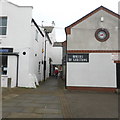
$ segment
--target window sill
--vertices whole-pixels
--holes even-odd
[[[0,35],[0,38],[4,38],[8,37],[5,35]],[[0,39],[0,40],[1,40],[2,39]]]
[[[7,73],[6,75],[1,75],[1,77],[8,77]]]

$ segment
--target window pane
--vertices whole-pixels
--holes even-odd
[[[7,26],[7,17],[3,17],[2,22],[2,26]]]
[[[7,26],[7,17],[0,17],[0,26]]]
[[[0,35],[6,35],[6,31],[7,27],[0,27]]]
[[[38,41],[38,31],[36,30],[35,40]]]
[[[2,26],[2,18],[0,18],[0,26]]]

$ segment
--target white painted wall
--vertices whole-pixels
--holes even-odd
[[[15,87],[16,86],[16,82],[17,76],[16,77],[17,73],[17,56],[8,56],[8,71],[7,75],[8,73],[8,78],[11,78],[11,87]]]
[[[0,8],[0,16],[7,16],[8,19],[7,24],[7,35],[5,36],[0,36],[0,43],[1,43],[0,47],[9,47],[13,48],[14,51],[12,52],[17,52],[19,55],[19,61],[18,80],[18,86],[21,87],[31,87],[35,88],[35,82],[37,83],[42,80],[42,74],[41,76],[42,71],[42,65],[41,66],[41,70],[39,73],[38,70],[38,65],[39,61],[42,63],[43,56],[42,53],[42,44],[44,41],[44,39],[38,31],[38,41],[35,40],[35,37],[37,28],[31,23],[32,17],[32,9],[34,9],[30,6],[18,6],[6,1],[0,1],[0,6],[2,6],[2,12]],[[12,73],[12,79],[14,80],[16,75],[10,66],[12,66],[13,64],[14,59],[10,59],[8,62],[10,63],[9,69],[10,67],[9,74],[10,76]],[[23,55],[23,52],[26,52],[26,55]],[[16,63],[14,62],[14,67],[16,67]],[[37,56],[34,55],[37,54]],[[14,84],[14,83],[15,82],[11,83]],[[14,77],[13,75],[14,73]]]
[[[28,76],[29,72],[29,66],[30,58],[29,60],[30,52],[30,48],[26,48],[26,49],[19,51],[19,71],[17,72],[19,72],[18,76],[20,77],[18,77],[19,83],[18,81],[18,86],[23,87],[27,86],[25,87],[31,87],[31,81],[30,81]],[[26,55],[23,55],[23,52],[26,52]]]
[[[12,52],[17,52],[19,55],[19,59],[18,82],[18,86],[23,87],[34,87],[35,89],[35,82],[38,83],[38,82],[43,80],[43,66],[42,61],[44,61],[44,54],[46,53],[42,53],[42,47],[44,50],[45,44],[45,38],[43,38],[33,23],[31,23],[32,17],[32,9],[34,9],[30,6],[18,6],[6,1],[0,1],[0,6],[2,6],[2,11],[0,8],[0,16],[6,16],[8,17],[7,30],[7,35],[5,36],[0,36],[0,41],[1,47],[9,47],[13,48],[14,51]],[[52,42],[52,44],[51,45],[48,41],[47,44],[47,48],[46,61],[47,59],[46,78],[50,77],[49,76],[49,57],[50,59],[53,51],[52,49],[53,47],[52,46],[55,40],[55,30],[53,30],[52,33],[49,34],[49,36]],[[36,29],[38,32],[38,41],[35,40],[36,33]],[[39,61],[41,65],[40,66],[41,68],[39,73],[38,70],[38,69]],[[23,52],[26,52],[26,55],[23,55]],[[56,56],[52,56],[55,57],[52,59],[55,59]],[[10,75],[12,71],[13,70],[10,71]],[[43,35],[44,33],[42,29]],[[14,64],[15,66],[17,65],[15,64]]]
[[[42,37],[42,36],[39,32],[34,25],[32,25],[31,38],[32,42],[31,43],[31,50],[30,54],[31,52],[30,59],[31,57],[30,61],[31,61],[29,65],[31,67],[29,69],[31,73],[35,74],[38,80],[38,81],[42,81],[43,80],[42,75],[43,77],[43,64],[42,63],[44,55],[42,52],[42,50],[44,42],[44,37]],[[38,40],[35,40],[36,32],[37,30],[38,34]],[[38,68],[38,67],[40,61],[40,68],[41,66],[40,71],[39,73]],[[36,53],[37,56],[35,56]]]
[[[18,81],[19,79],[18,85],[22,87],[27,86],[28,86],[28,76],[27,76],[29,72],[29,66],[28,68],[29,62],[29,53],[31,38],[30,33],[31,35],[31,27],[32,11],[32,7],[21,7],[13,4],[6,1],[0,1],[0,3],[2,6],[2,12],[0,12],[1,13],[3,13],[0,16],[7,16],[8,20],[7,21],[7,35],[3,36],[0,36],[1,47],[8,47],[8,46],[14,49],[14,52],[18,52],[19,54],[19,72]],[[15,77],[16,75],[12,69],[13,68],[10,68],[11,65],[15,66],[16,68],[16,63],[13,64],[14,59],[8,59],[11,61],[8,61],[9,65],[8,73],[11,75],[12,73],[12,78],[14,81],[13,73]],[[23,56],[23,52],[25,52],[27,53],[26,56]]]
[[[53,59],[52,64],[62,64],[62,47],[53,47],[52,50],[51,57],[52,55],[52,61]]]
[[[8,17],[8,21],[7,26],[8,26],[7,31],[7,35],[3,37],[3,36],[0,37],[1,39],[1,44],[2,42],[1,46],[9,46],[14,47],[15,51],[17,51],[17,50],[25,48],[30,46],[30,44],[31,40],[30,42],[31,35],[30,37],[31,29],[32,12],[32,7],[19,7],[8,2],[1,2],[0,0],[0,5],[1,3],[3,7],[2,8],[2,15],[0,15],[1,16],[6,16]]]
[[[46,70],[47,74],[47,77],[49,77],[50,67],[49,62],[49,58],[53,59],[52,60],[51,64],[54,65],[62,65],[62,47],[53,47],[54,42],[52,45],[47,41],[47,72]]]
[[[90,53],[89,60],[90,60],[89,63],[79,63],[67,62],[67,86],[71,86],[92,87],[111,87],[115,88],[116,86],[116,65],[112,60],[112,54],[110,53]]]
[[[120,49],[118,47],[118,18],[108,13],[103,10],[100,10],[94,14],[73,27],[71,29],[71,34],[68,34],[67,37],[67,50],[116,50]],[[89,62],[87,63],[83,63],[67,62],[67,86],[90,87],[108,87],[115,88],[116,86],[116,65],[112,60],[112,53],[90,53],[89,60]],[[109,39],[107,41],[103,42],[96,40],[95,35],[96,30],[100,28],[105,28],[109,31],[110,35]],[[102,23],[101,21],[101,17],[104,17],[104,21]]]

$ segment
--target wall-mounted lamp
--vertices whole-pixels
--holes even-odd
[[[104,22],[104,17],[102,17],[100,18],[101,22]]]

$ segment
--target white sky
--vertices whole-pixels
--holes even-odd
[[[120,0],[7,0],[21,6],[33,6],[33,17],[39,26],[40,25],[42,24],[42,21],[44,21],[44,24],[49,24],[50,26],[53,20],[55,23],[56,37],[56,41],[65,41],[66,38],[64,30],[65,27],[71,24],[82,17],[89,13],[95,9],[102,5],[107,8],[113,11],[114,12],[118,13],[118,3]]]

